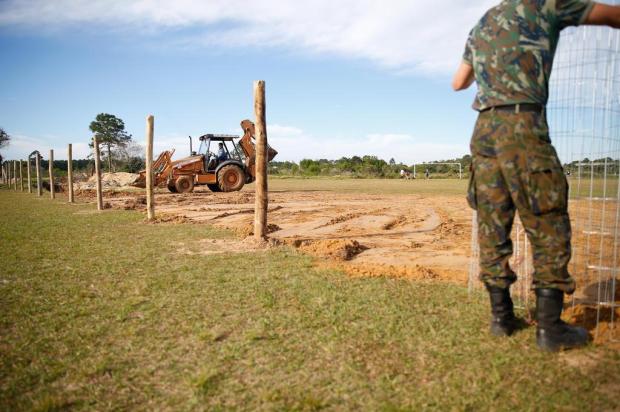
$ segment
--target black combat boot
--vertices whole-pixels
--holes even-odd
[[[584,346],[588,343],[589,335],[586,329],[579,327],[569,325],[560,319],[563,308],[563,300],[564,294],[560,289],[536,289],[537,302],[536,306],[537,326],[537,344],[542,350],[554,352],[564,349],[574,348]]]
[[[510,296],[509,288],[502,288],[485,284],[490,296],[490,300],[492,316],[490,326],[490,331],[492,335],[500,337],[505,336],[510,336],[518,327],[518,321],[514,314],[512,300]]]

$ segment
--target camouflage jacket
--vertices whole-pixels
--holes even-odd
[[[478,90],[473,109],[480,110],[495,106],[522,103],[535,103],[546,105],[548,98],[548,85],[555,52],[561,30],[567,27],[581,24],[587,17],[594,3],[588,0],[504,0],[498,5],[490,9],[471,31],[465,49],[463,60],[473,66]]]

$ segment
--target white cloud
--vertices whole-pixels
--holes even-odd
[[[295,52],[334,55],[339,57],[367,59],[382,67],[404,72],[445,73],[451,71],[459,62],[467,33],[486,9],[498,0],[482,0],[475,2],[464,0],[391,0],[387,1],[367,0],[317,0],[302,2],[287,0],[177,0],[173,2],[166,0],[6,0],[0,4],[0,26],[24,25],[39,31],[41,27],[60,28],[75,24],[96,24],[116,29],[135,30],[151,34],[166,30],[170,34],[177,29],[192,29],[193,35],[181,34],[180,30],[170,37],[176,44],[191,47],[275,47]]]
[[[53,136],[35,137],[18,134],[12,134],[9,145],[2,149],[1,153],[4,159],[11,160],[26,160],[29,154],[36,150],[40,152],[41,156],[45,159],[49,159],[50,149],[54,151],[54,160],[66,160],[68,148],[67,144],[61,143],[49,143],[52,142],[57,142],[59,139]],[[87,143],[72,143],[72,155],[74,159],[80,159],[85,158],[91,153],[91,149],[89,148]]]
[[[268,139],[271,146],[278,150],[279,154],[276,160],[284,161],[288,160],[298,161],[304,158],[319,159],[337,159],[343,157],[373,155],[385,160],[393,158],[398,162],[403,162],[409,164],[427,161],[459,157],[469,152],[466,144],[453,144],[431,143],[425,142],[421,139],[407,134],[371,134],[356,138],[337,136],[314,136],[294,127],[277,125],[268,125]]]

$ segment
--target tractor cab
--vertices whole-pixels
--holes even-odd
[[[199,137],[200,145],[198,154],[204,155],[204,169],[208,172],[214,172],[219,165],[227,161],[235,161],[242,164],[245,158],[243,150],[240,147],[235,140],[240,137],[235,135],[213,134],[206,134]]]

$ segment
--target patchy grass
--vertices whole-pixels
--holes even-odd
[[[198,248],[194,241],[207,238],[231,239],[232,234],[203,225],[144,224],[141,213],[110,210],[99,214],[89,205],[68,205],[63,202],[0,189],[0,410],[287,410],[510,410],[612,410],[620,408],[617,386],[620,376],[620,353],[611,349],[593,348],[556,355],[540,353],[535,347],[532,327],[508,339],[494,339],[487,334],[487,303],[484,295],[468,297],[466,289],[453,285],[392,279],[351,279],[340,273],[314,269],[311,259],[285,247],[261,252],[221,255],[188,254]]]

